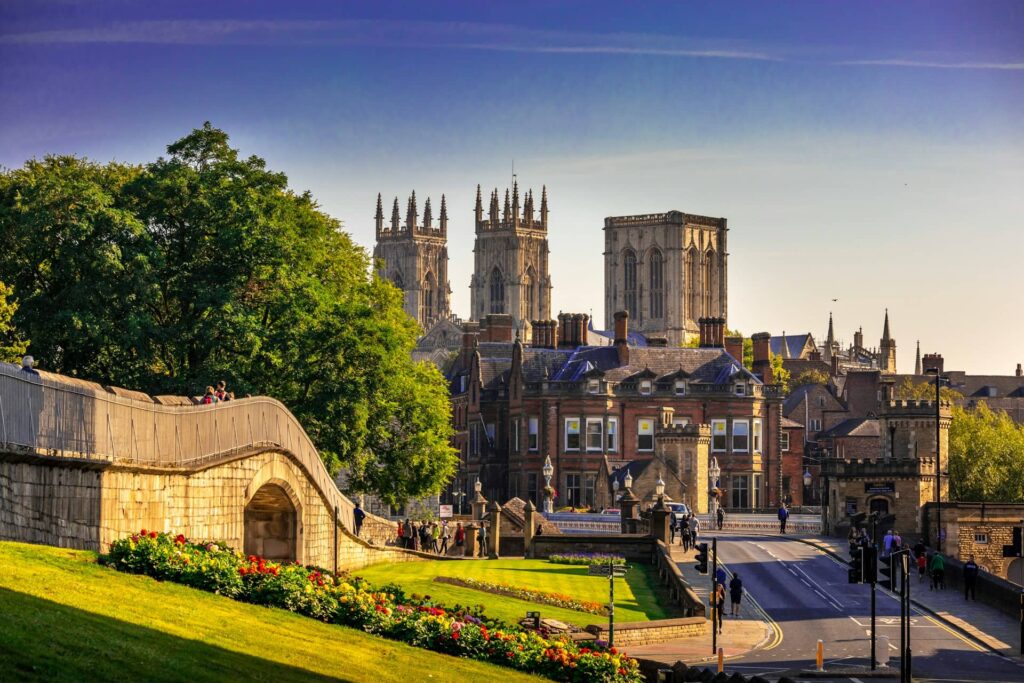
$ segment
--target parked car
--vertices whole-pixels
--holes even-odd
[[[674,520],[677,524],[690,515],[690,511],[686,504],[679,503],[668,503],[667,505],[671,512]]]

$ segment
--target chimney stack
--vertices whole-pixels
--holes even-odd
[[[766,332],[755,333],[751,338],[753,345],[753,364],[752,371],[756,374],[760,374],[765,384],[771,384],[773,379],[770,360],[770,343],[771,335]]]
[[[941,354],[932,353],[930,354],[925,354],[922,359],[922,369],[924,373],[928,373],[929,370],[936,369],[941,376],[944,370],[944,360]]]
[[[729,336],[725,338],[725,343],[724,345],[727,352],[741,364],[743,361],[743,336]]]
[[[700,335],[700,347],[708,347],[721,348],[725,346],[725,319],[720,317],[703,317],[698,320]]]
[[[627,311],[619,311],[614,314],[614,330],[615,334],[614,345],[616,349],[620,366],[625,366],[629,364],[629,359],[630,353],[628,343],[628,319],[629,315]]]
[[[468,323],[463,326],[462,341],[460,352],[460,363],[464,369],[470,366],[472,355],[477,348],[479,335],[478,330],[478,325],[475,323]]]
[[[1018,363],[1016,367],[1016,370],[1015,375],[1018,377],[1022,377],[1023,374],[1024,376],[1024,370],[1022,370],[1022,364]]]

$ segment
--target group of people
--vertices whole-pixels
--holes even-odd
[[[713,617],[717,624],[718,632],[722,633],[723,620],[726,607],[726,582],[729,576],[723,567],[717,567],[715,574],[715,588],[713,605],[714,609]],[[734,572],[732,579],[728,581],[728,592],[731,605],[730,616],[739,618],[742,598],[744,593],[743,583],[739,576],[738,572]]]
[[[911,548],[903,539],[897,530],[888,529],[883,539],[881,550],[883,558],[905,551],[910,559],[910,566],[916,566],[919,583],[923,582],[927,576],[929,580],[929,591],[944,590],[946,586],[945,577],[946,559],[940,551],[930,549],[920,540]],[[965,594],[965,599],[975,599],[975,586],[979,571],[974,555],[971,555],[962,572]],[[851,549],[857,546],[869,546],[871,542],[869,535],[862,529],[856,528],[851,531],[849,538]]]
[[[675,543],[676,536],[679,535],[684,551],[687,551],[696,545],[700,527],[699,519],[692,513],[688,513],[685,517],[679,518],[674,514],[672,515],[669,528],[670,532],[670,543]]]
[[[217,383],[216,388],[212,386],[207,386],[204,395],[200,401],[201,404],[212,404],[225,401],[234,400],[235,398],[234,392],[228,392],[226,389],[226,382],[222,380]]]
[[[462,547],[465,543],[465,530],[461,522],[457,522],[453,531],[447,520],[436,521],[430,520],[424,520],[417,522],[408,518],[403,522],[398,524],[397,531],[397,545],[408,549],[444,555],[448,554],[449,544],[454,539],[454,547]]]

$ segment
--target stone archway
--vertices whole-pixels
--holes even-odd
[[[1008,565],[1007,574],[1007,579],[1011,582],[1024,586],[1024,559],[1020,558],[1016,558]]]
[[[298,551],[299,514],[289,494],[280,484],[266,483],[258,489],[245,506],[244,515],[244,551],[246,555],[256,555],[279,561],[295,561],[299,560]]]

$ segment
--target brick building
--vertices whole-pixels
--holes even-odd
[[[781,483],[781,397],[777,387],[764,384],[724,349],[724,319],[701,319],[701,348],[629,345],[627,314],[615,316],[615,343],[611,346],[587,346],[588,316],[561,314],[558,321],[534,321],[531,346],[515,338],[508,322],[488,316],[477,329],[467,328],[459,358],[448,372],[458,447],[463,461],[454,488],[469,493],[479,477],[486,498],[501,501],[517,496],[540,504],[544,483],[541,467],[548,456],[556,470],[551,484],[558,492],[557,505],[598,506],[598,490],[609,483],[598,481],[606,457],[618,461],[650,461],[657,458],[677,468],[680,480],[696,482],[686,487],[691,500],[697,500],[690,486],[706,490],[706,474],[700,475],[700,453],[702,440],[721,467],[727,508],[771,507],[778,503]],[[703,429],[683,429],[687,425],[706,425],[706,436]]]

